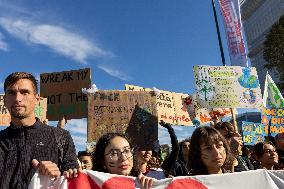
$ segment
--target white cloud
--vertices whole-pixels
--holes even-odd
[[[9,50],[8,45],[4,40],[4,37],[2,33],[0,33],[0,50],[4,51],[8,51]]]
[[[86,63],[88,58],[93,57],[109,57],[113,56],[111,52],[108,52],[102,49],[88,39],[80,35],[59,26],[47,24],[41,24],[29,21],[18,19],[0,17],[0,25],[9,33],[15,37],[20,39],[30,44],[43,45],[47,47],[60,54],[73,59],[81,63]]]
[[[67,130],[71,132],[72,133],[77,134],[81,134],[85,135],[85,139],[86,138],[87,132],[87,119],[71,119],[73,120],[68,120],[66,126],[65,126]]]
[[[118,70],[105,65],[98,65],[97,67],[104,71],[110,75],[114,77],[118,78],[124,81],[128,81],[131,80],[131,77],[130,77],[126,75],[120,71]]]

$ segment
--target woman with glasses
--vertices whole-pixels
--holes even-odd
[[[215,129],[211,127],[198,127],[193,133],[191,139],[189,150],[189,164],[188,169],[191,175],[201,175],[216,174],[220,174],[228,172],[225,168],[230,162],[231,158],[230,149],[227,142],[221,134]]]
[[[277,169],[278,159],[278,155],[275,147],[272,142],[260,142],[254,145],[252,155],[255,160],[256,160],[257,164],[257,168],[270,170]]]
[[[138,176],[138,179],[143,187],[144,188],[151,188],[153,181],[153,179],[145,176],[141,174],[138,175],[138,171],[134,168],[138,167],[133,164],[136,163],[133,156],[134,152],[133,149],[127,138],[124,134],[116,133],[107,133],[101,137],[98,141],[96,145],[96,149],[94,155],[94,170],[107,173],[115,174],[127,176]]]

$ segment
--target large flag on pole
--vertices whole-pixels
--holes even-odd
[[[284,171],[269,171],[262,169],[257,170],[247,171],[242,172],[225,174],[205,175],[191,176],[193,177],[183,176],[159,180],[155,180],[151,188],[152,189],[284,189]],[[56,180],[50,180],[50,183],[46,181],[47,176],[43,176],[36,173],[29,186],[29,189],[131,189],[142,188],[135,177],[124,176],[92,171],[85,171],[85,173],[79,174],[78,177],[70,179],[61,179],[65,177],[62,177]]]
[[[263,99],[264,107],[267,108],[284,108],[284,99],[281,93],[271,77],[267,72],[266,77],[264,89]]]
[[[243,38],[242,33],[242,27],[241,20],[240,7],[239,0],[219,0],[220,9],[222,14],[225,28],[226,32],[228,48],[229,49],[229,53],[231,64],[232,66],[236,66],[247,67],[248,65],[245,47]]]

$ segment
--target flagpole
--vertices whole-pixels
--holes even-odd
[[[213,11],[214,15],[215,24],[217,32],[219,47],[221,55],[222,61],[223,66],[226,66],[224,52],[221,39],[220,31],[217,17],[215,5],[215,1],[213,0],[211,0],[212,4]]]

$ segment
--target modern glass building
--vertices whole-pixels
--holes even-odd
[[[272,25],[279,20],[279,19],[284,13],[284,0],[240,0],[242,21],[248,48],[248,56],[251,61],[251,66],[256,67],[258,74],[260,82],[261,87],[263,90],[267,70],[263,66],[268,63],[263,59],[263,44],[265,40],[265,37],[268,33]],[[268,72],[275,82],[279,81],[279,74],[274,70]]]

